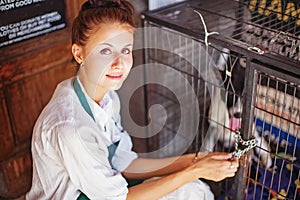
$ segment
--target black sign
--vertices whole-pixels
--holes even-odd
[[[11,44],[35,37],[51,32],[62,29],[66,27],[65,16],[65,7],[64,0],[0,0],[0,48]]]

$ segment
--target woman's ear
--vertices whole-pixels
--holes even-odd
[[[77,44],[73,44],[72,47],[72,52],[73,56],[77,63],[81,64],[83,63],[82,48],[81,46]]]

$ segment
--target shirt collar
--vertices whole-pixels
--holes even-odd
[[[110,92],[106,93],[103,99],[98,103],[95,102],[86,92],[78,76],[76,77],[81,88],[84,94],[91,109],[93,115],[97,124],[99,124],[103,127],[105,126],[110,118],[112,118],[112,100],[110,94]]]

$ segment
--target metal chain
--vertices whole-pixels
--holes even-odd
[[[250,150],[257,146],[257,140],[255,138],[248,140],[244,140],[242,139],[239,131],[237,131],[235,135],[235,150],[236,151],[232,152],[232,157],[235,157],[239,159],[239,158]],[[240,149],[240,148],[241,145],[245,147],[246,148]]]

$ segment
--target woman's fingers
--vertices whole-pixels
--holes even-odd
[[[219,160],[227,160],[231,158],[232,156],[232,154],[231,153],[219,152],[214,152],[207,155],[208,156],[209,156],[214,159]]]
[[[206,179],[215,181],[219,181],[229,177],[233,177],[235,174],[239,166],[239,162],[238,159],[234,158],[230,160],[228,159],[232,157],[230,153],[226,153],[214,152],[216,153],[212,153],[208,154],[197,162],[196,162],[194,167],[199,169],[199,177]]]

